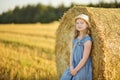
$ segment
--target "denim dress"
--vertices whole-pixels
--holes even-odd
[[[64,72],[62,75],[60,80],[92,80],[92,59],[90,55],[88,58],[88,59],[83,67],[77,72],[75,76],[72,76],[71,72],[70,74],[70,68],[68,67]],[[84,46],[83,44],[88,40],[91,40],[93,42],[92,36],[91,38],[89,35],[87,35],[79,41],[79,39],[77,38],[74,39],[73,42],[74,45],[72,49],[73,49],[72,56],[72,63],[74,68],[78,65],[83,56]]]

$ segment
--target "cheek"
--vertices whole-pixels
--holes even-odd
[[[86,29],[88,27],[87,23],[86,25],[85,23]]]
[[[76,24],[76,29],[78,29],[78,26]]]
[[[78,26],[80,25],[76,25],[76,28],[80,27]]]
[[[82,26],[85,28],[89,27],[85,24]]]
[[[82,28],[84,29],[84,30],[88,28],[86,26]]]

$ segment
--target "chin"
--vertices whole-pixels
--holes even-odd
[[[77,30],[79,31],[83,31],[85,30],[79,29]]]

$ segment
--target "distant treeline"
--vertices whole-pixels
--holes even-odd
[[[52,6],[49,5],[47,6],[40,4],[36,4],[38,5],[29,5],[25,7],[19,8],[21,7],[17,7],[13,10],[10,10],[6,12],[1,14],[0,17],[0,23],[38,23],[36,22],[44,23],[48,23],[54,21],[58,21],[60,18],[64,13],[66,11],[74,5],[72,3],[70,7],[66,7],[62,4],[58,7],[56,8]],[[112,8],[120,8],[120,3],[114,2],[116,3],[106,3],[102,2],[98,4],[93,4],[91,3],[87,5],[82,5],[82,6],[97,7]]]

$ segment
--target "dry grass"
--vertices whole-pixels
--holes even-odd
[[[55,23],[47,24],[1,24],[0,27],[0,80],[55,80],[57,79],[56,68],[55,57],[54,52],[55,38],[55,34],[58,24],[58,22],[53,22]]]

